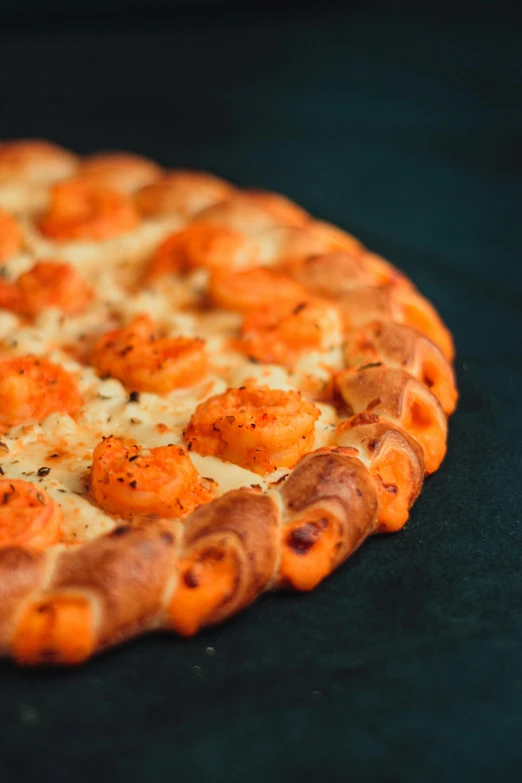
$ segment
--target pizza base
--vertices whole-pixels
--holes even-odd
[[[427,474],[438,468],[445,454],[447,418],[456,404],[452,340],[437,314],[397,269],[368,251],[352,236],[316,220],[282,196],[240,190],[208,174],[165,171],[138,156],[106,154],[83,162],[66,151],[22,142],[0,146],[0,203],[16,214],[23,238],[20,248],[1,263],[2,278],[13,286],[43,258],[73,267],[95,294],[81,312],[68,314],[59,306],[48,306],[30,317],[12,307],[0,307],[0,357],[38,357],[59,366],[75,380],[82,404],[73,412],[55,410],[41,420],[28,419],[2,429],[0,452],[1,481],[28,482],[62,512],[60,543],[47,546],[22,545],[3,540],[0,514],[0,652],[26,664],[55,663],[75,664],[138,633],[163,627],[188,636],[241,610],[263,591],[282,588],[309,591],[336,568],[372,533],[400,530]],[[225,452],[199,453],[185,437],[195,409],[216,395],[247,387],[277,390],[311,400],[316,418],[304,452],[279,428],[292,462],[260,469],[256,462],[222,458],[236,453],[229,443]],[[205,489],[207,501],[185,516],[118,515],[103,509],[94,499],[89,477],[95,448],[103,439],[112,437],[147,450],[174,445],[185,450]],[[271,338],[262,343],[261,359],[238,344],[248,313],[223,309],[209,302],[209,283],[222,259],[232,269],[268,268],[301,286],[326,316],[315,324],[321,335],[295,354],[275,351]],[[166,339],[188,338],[204,341],[209,366],[203,378],[183,389],[135,392],[122,378],[101,376],[89,362],[93,344],[109,331],[123,327],[145,313],[154,317]],[[143,209],[133,229],[112,235],[61,239],[43,234],[39,222],[52,201],[54,184],[74,175],[83,187],[111,188]],[[228,250],[217,257],[212,233],[208,261],[174,268],[170,274],[149,280],[146,273],[152,258],[171,236],[191,236],[201,225],[209,232],[225,232]],[[275,298],[263,317],[270,319],[279,306]],[[298,318],[302,304],[283,317]]]

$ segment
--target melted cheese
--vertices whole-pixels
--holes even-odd
[[[335,333],[326,350],[302,358],[293,372],[276,365],[257,364],[227,347],[230,339],[237,336],[242,321],[239,314],[217,310],[179,309],[198,300],[207,285],[207,272],[199,270],[183,278],[165,279],[130,296],[126,283],[142,269],[143,261],[172,228],[173,222],[148,221],[132,234],[102,243],[69,243],[59,246],[44,239],[28,224],[26,228],[29,247],[41,254],[65,260],[75,265],[88,282],[96,286],[98,297],[81,316],[67,317],[60,310],[50,309],[29,325],[11,313],[0,310],[0,344],[10,354],[36,354],[60,364],[76,377],[84,404],[75,419],[65,415],[53,414],[40,424],[16,427],[1,437],[8,449],[7,453],[0,451],[0,465],[7,477],[20,478],[40,484],[63,507],[65,520],[64,541],[70,543],[92,539],[111,529],[119,520],[101,510],[90,500],[86,483],[93,450],[104,436],[115,435],[148,448],[170,444],[184,445],[183,433],[196,406],[212,395],[221,393],[231,386],[242,386],[249,380],[274,388],[289,390],[298,388],[311,377],[320,383],[328,381],[331,370],[342,366],[341,337]],[[137,314],[148,312],[170,336],[197,336],[206,339],[212,374],[197,386],[162,396],[142,393],[137,402],[130,402],[128,391],[115,379],[100,379],[92,368],[80,364],[66,349],[129,321]],[[264,478],[242,467],[216,458],[189,453],[199,474],[218,483],[220,493],[244,486],[256,486],[265,490],[289,472],[283,468]],[[334,407],[317,403],[321,415],[316,424],[315,448],[329,444],[337,422]],[[7,278],[14,279],[35,262],[36,256],[25,254],[10,259],[3,269]],[[51,468],[45,476],[37,474],[40,468]]]

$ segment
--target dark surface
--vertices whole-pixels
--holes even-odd
[[[140,640],[96,659],[78,671],[20,671],[6,661],[0,664],[1,783],[36,779],[162,781],[372,781],[519,781],[522,776],[521,460],[522,306],[519,217],[522,166],[515,156],[521,125],[517,19],[503,4],[477,3],[474,14],[418,11],[408,16],[376,9],[308,14],[296,19],[274,15],[178,25],[165,29],[89,31],[0,38],[0,91],[3,136],[43,135],[83,152],[116,145],[151,155],[165,164],[207,168],[238,182],[282,190],[318,215],[344,226],[402,267],[436,304],[456,336],[461,404],[451,424],[448,456],[441,470],[428,481],[406,529],[396,536],[371,541],[324,585],[308,596],[269,596],[224,626],[186,642],[164,635]]]

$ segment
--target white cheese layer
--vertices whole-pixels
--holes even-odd
[[[55,309],[48,310],[29,324],[10,312],[0,309],[0,352],[15,355],[31,354],[45,357],[61,365],[76,378],[83,402],[81,410],[74,417],[54,413],[41,423],[16,427],[0,437],[9,451],[0,450],[0,465],[6,477],[21,478],[41,485],[64,508],[64,542],[71,543],[90,540],[111,529],[119,520],[97,507],[88,494],[86,480],[94,449],[104,436],[113,435],[147,448],[172,444],[184,445],[183,433],[197,405],[209,397],[250,381],[282,390],[302,388],[302,383],[311,377],[320,383],[327,382],[330,370],[341,366],[342,356],[339,337],[327,351],[304,356],[293,373],[279,366],[258,364],[228,347],[230,338],[238,337],[242,317],[235,313],[191,307],[187,310],[179,309],[200,300],[207,283],[207,274],[200,270],[183,278],[166,280],[147,288],[129,289],[128,282],[140,272],[149,255],[167,233],[165,223],[141,226],[139,237],[133,235],[88,247],[83,243],[67,243],[57,256],[55,243],[48,243],[33,232],[33,244],[39,258],[43,255],[61,258],[72,263],[91,285],[95,286],[98,296],[80,316],[67,316]],[[116,379],[99,379],[92,368],[81,363],[81,351],[107,330],[129,322],[137,313],[148,313],[169,336],[192,336],[206,339],[212,374],[197,386],[163,395],[141,393],[137,402],[129,401],[129,391]],[[216,458],[190,453],[190,457],[200,475],[218,483],[220,493],[244,486],[267,488],[289,472],[283,468],[264,478],[242,467]],[[329,444],[338,419],[332,406],[318,403],[321,414],[316,424],[315,448]],[[13,280],[36,261],[36,257],[26,254],[5,263],[6,277]],[[148,249],[138,257],[126,252],[139,240]]]

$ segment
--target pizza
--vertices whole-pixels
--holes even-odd
[[[234,615],[266,590],[312,590],[353,553],[369,535],[402,529],[426,475],[438,469],[445,455],[448,417],[457,405],[452,337],[435,309],[400,270],[346,232],[312,216],[281,194],[234,186],[209,173],[163,169],[154,162],[130,153],[105,153],[82,158],[51,143],[31,140],[0,143],[0,652],[23,664],[76,664],[135,635],[162,628],[188,636]]]

